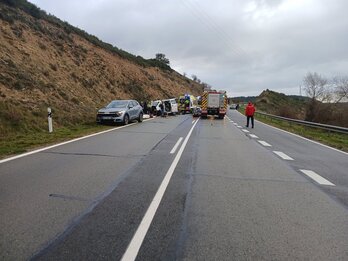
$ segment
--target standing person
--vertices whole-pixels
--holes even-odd
[[[164,117],[164,106],[162,100],[159,106],[161,110],[161,116]]]
[[[253,104],[249,101],[247,106],[245,110],[245,114],[247,118],[247,123],[246,127],[249,127],[249,119],[251,119],[251,124],[253,129],[254,127],[254,118],[255,108]]]
[[[144,100],[143,107],[144,114],[148,114],[148,108],[146,100],[145,102]]]

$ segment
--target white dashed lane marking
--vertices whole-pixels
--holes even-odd
[[[274,153],[280,157],[285,160],[294,160],[294,159],[284,153],[280,151],[273,151]]]
[[[245,129],[242,129],[243,132],[248,133],[249,133],[249,131]]]
[[[259,141],[261,140],[257,141],[264,146],[269,147],[273,146],[268,143],[264,141]]]
[[[322,177],[318,174],[311,170],[306,170],[300,169],[300,171],[315,181],[319,184],[322,185],[334,186],[336,185],[332,183],[326,179]]]
[[[238,126],[236,127],[241,128],[243,127],[238,125]]]
[[[250,137],[253,138],[257,139],[259,137],[253,134],[249,134]]]

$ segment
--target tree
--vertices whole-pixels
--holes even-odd
[[[310,121],[315,121],[318,115],[319,109],[321,105],[318,101],[322,101],[328,98],[329,91],[328,90],[328,80],[320,75],[316,73],[314,73],[308,72],[306,76],[304,77],[303,81],[304,89],[308,97],[312,98],[311,99],[308,103],[306,111],[305,120]]]
[[[191,77],[192,77],[193,81],[195,81],[196,82],[198,78],[197,77],[197,76],[193,74]]]
[[[204,82],[200,83],[202,84],[202,87],[204,91],[208,91],[211,90],[211,86],[208,84]]]
[[[315,73],[308,72],[306,76],[304,77],[303,82],[305,92],[306,92],[307,96],[314,100],[317,100],[322,101],[328,98],[329,93],[328,86],[328,80],[320,75],[314,72]]]
[[[344,76],[340,77],[334,77],[333,80],[334,91],[337,97],[337,98],[336,102],[340,102],[343,99],[348,99],[348,78],[347,76]]]
[[[156,60],[166,64],[167,65],[169,65],[170,62],[169,59],[166,58],[165,55],[166,54],[158,53],[156,55],[156,59],[155,57]]]

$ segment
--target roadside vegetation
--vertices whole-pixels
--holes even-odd
[[[31,150],[69,140],[90,134],[113,128],[116,126],[98,125],[94,123],[88,123],[66,127],[62,127],[54,128],[54,130],[51,134],[50,132],[41,130],[42,131],[30,132],[31,131],[25,132],[17,133],[7,135],[6,139],[0,139],[0,158],[21,153],[27,152]]]

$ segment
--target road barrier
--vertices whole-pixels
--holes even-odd
[[[295,123],[297,124],[311,127],[318,128],[330,131],[343,133],[348,134],[348,128],[338,126],[323,124],[306,121],[288,118],[265,113],[261,112],[255,112],[255,114],[257,114],[271,118]]]

